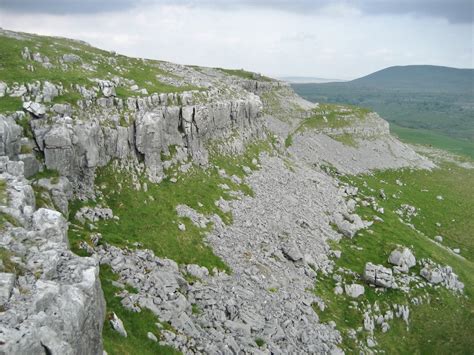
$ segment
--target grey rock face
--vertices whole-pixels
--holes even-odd
[[[28,178],[34,175],[39,171],[40,167],[40,165],[34,154],[30,153],[26,154],[20,154],[18,157],[19,160],[23,162],[24,168],[24,175],[27,179]]]
[[[200,279],[204,279],[205,277],[209,276],[209,272],[207,268],[199,266],[200,265],[189,264],[191,265],[187,265],[186,268],[187,273],[191,275]]]
[[[375,265],[369,262],[370,263],[366,263],[363,276],[366,281],[377,286],[388,288],[397,288],[391,269],[386,268],[381,265]]]
[[[32,217],[32,225],[33,229],[37,232],[37,234],[51,241],[56,244],[63,244],[68,247],[67,228],[67,223],[63,216],[62,216],[60,212],[43,208],[41,208],[35,212]]]
[[[76,213],[75,218],[83,223],[87,220],[87,221],[92,222],[96,222],[100,220],[104,220],[111,219],[114,217],[112,210],[109,208],[104,208],[97,206],[95,207],[83,207],[78,211]]]
[[[442,266],[435,263],[428,259],[429,260],[421,260],[424,266],[420,271],[420,275],[424,278],[429,282],[433,284],[440,284],[448,289],[456,291],[462,292],[464,288],[464,284],[458,280],[458,276],[454,273],[451,267],[447,266]]]
[[[116,96],[115,90],[115,86],[113,82],[105,80],[99,80],[98,82],[100,90],[101,90],[103,95],[106,97]]]
[[[437,268],[428,267],[424,267],[421,271],[420,269],[420,275],[424,277],[429,282],[434,284],[438,284],[442,282],[443,278],[441,274],[441,271]]]
[[[169,321],[177,331],[176,335],[163,332],[161,342],[175,347],[184,352],[227,353],[230,347],[236,352],[250,353],[258,351],[254,338],[263,338],[268,350],[275,353],[326,353],[337,350],[340,335],[332,326],[320,323],[312,307],[312,303],[324,304],[308,290],[315,286],[315,270],[327,271],[332,269],[326,238],[339,238],[330,226],[330,212],[347,213],[344,197],[338,187],[328,175],[298,164],[294,172],[287,169],[283,159],[266,156],[260,158],[262,168],[246,178],[245,183],[253,188],[256,198],[243,196],[238,200],[228,202],[229,211],[233,216],[234,224],[227,226],[211,216],[203,216],[183,204],[176,211],[197,225],[204,225],[203,218],[214,221],[214,229],[207,238],[209,245],[232,269],[231,276],[214,270],[213,276],[204,268],[197,265],[187,265],[180,267],[173,261],[156,257],[148,250],[121,250],[111,246],[101,245],[94,249],[102,263],[111,265],[113,271],[119,275],[121,284],[129,284],[138,290],[138,294],[122,293],[122,305],[131,310],[147,308],[157,315],[161,321]],[[186,281],[188,274],[196,279],[191,284]],[[198,308],[200,312],[193,312],[193,306]]]
[[[42,93],[42,97],[44,102],[51,102],[53,99],[59,95],[59,91],[57,87],[53,84],[47,81],[45,81],[43,85]],[[40,116],[41,114],[42,113],[38,112],[39,114],[33,112],[36,116]]]
[[[176,207],[176,211],[179,217],[184,217],[189,218],[194,225],[200,228],[206,228],[207,224],[211,221],[208,218],[199,213],[193,209],[185,205],[179,205],[177,206]]]
[[[14,285],[14,284],[16,277],[14,274],[10,273],[0,273],[0,307],[2,307],[9,301]]]
[[[4,310],[0,318],[0,353],[14,354],[37,353],[68,354],[102,354],[101,332],[105,313],[105,303],[100,285],[98,263],[96,259],[79,257],[68,250],[67,223],[59,212],[43,208],[35,211],[35,198],[29,182],[20,174],[12,175],[6,170],[0,176],[6,182],[9,195],[8,205],[0,206],[0,210],[13,216],[21,226],[15,227],[7,224],[0,234],[0,246],[10,251],[22,261],[21,267],[23,271],[22,275],[0,274],[0,292],[2,305]],[[7,165],[23,165],[23,163],[7,161]]]
[[[372,222],[364,221],[356,214],[348,214],[350,213],[340,214],[334,214],[333,220],[336,225],[341,233],[349,238],[353,238],[358,230],[366,228],[372,224]]]
[[[157,338],[153,333],[149,332],[147,334],[147,338],[155,342],[159,341],[158,340]]]
[[[45,115],[46,111],[46,107],[42,104],[35,102],[28,101],[23,103],[23,108],[27,111],[34,115],[36,117],[41,117]]]
[[[263,135],[259,118],[261,114],[261,103],[258,97],[246,92],[244,99],[231,99],[200,104],[179,106],[177,96],[165,95],[153,95],[146,98],[130,98],[128,103],[134,123],[127,127],[117,126],[118,121],[113,125],[102,125],[101,121],[118,114],[116,110],[113,97],[104,97],[104,107],[96,119],[95,113],[91,113],[88,122],[70,120],[67,116],[36,120],[32,124],[38,146],[44,153],[46,167],[57,170],[62,174],[70,177],[76,186],[81,185],[85,188],[92,186],[92,177],[96,168],[105,165],[113,158],[128,159],[133,161],[144,160],[148,177],[153,182],[160,182],[164,175],[161,154],[169,152],[168,145],[175,145],[185,150],[186,154],[199,164],[205,164],[207,160],[207,151],[203,144],[208,140],[224,136],[236,128],[245,140]],[[105,96],[113,96],[113,82],[98,81]],[[180,97],[181,102],[190,102],[184,92]],[[42,115],[42,111],[34,110],[28,106],[36,115]],[[88,95],[88,100],[95,100],[94,96]]]
[[[0,97],[4,97],[6,92],[7,92],[8,88],[7,84],[1,81],[0,82]]]
[[[125,337],[129,336],[128,335],[124,327],[122,320],[114,313],[113,312],[111,318],[109,321],[113,329],[122,336]]]
[[[6,117],[0,114],[0,156],[6,156],[12,159],[16,159],[20,152],[21,140],[22,128],[15,123],[12,117]]]
[[[291,261],[296,262],[302,259],[303,257],[297,246],[293,243],[288,243],[290,244],[287,244],[282,247],[282,251],[286,258],[287,258]]]
[[[396,266],[398,270],[404,272],[408,272],[410,268],[416,265],[416,261],[415,257],[410,249],[405,247],[400,247],[392,251],[388,259],[388,262]]]
[[[75,54],[70,53],[68,54],[64,54],[62,57],[63,61],[66,63],[72,63],[81,61],[81,57]]]
[[[347,295],[353,298],[357,298],[365,293],[365,289],[363,285],[357,284],[348,284],[350,285],[345,285],[345,291]]]
[[[64,216],[68,216],[69,209],[68,206],[68,202],[72,199],[73,195],[73,191],[72,186],[68,179],[64,177],[60,177],[56,179],[48,179],[44,178],[37,181],[34,183],[48,192],[52,201],[54,205]]]

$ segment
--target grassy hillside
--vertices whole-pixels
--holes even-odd
[[[410,305],[410,320],[407,326],[400,318],[390,324],[391,328],[386,334],[377,327],[374,336],[380,347],[390,354],[471,354],[474,346],[474,339],[471,334],[474,326],[474,306],[472,302],[474,279],[474,245],[472,236],[474,205],[470,196],[474,193],[473,186],[465,183],[473,180],[473,171],[450,164],[441,164],[439,168],[429,171],[407,169],[380,171],[370,175],[344,176],[343,180],[358,187],[362,197],[374,195],[379,205],[385,209],[383,215],[369,207],[358,206],[356,212],[364,218],[370,220],[376,216],[384,220],[376,222],[367,230],[361,230],[353,240],[346,238],[333,246],[343,252],[341,258],[335,260],[337,266],[361,274],[367,261],[388,266],[387,257],[397,245],[407,246],[412,249],[417,259],[428,257],[443,265],[450,265],[465,284],[465,296],[456,294],[439,287],[413,288],[408,292],[389,290],[382,293],[366,287],[366,295],[359,301],[359,307],[366,308],[378,304],[383,313],[393,303]],[[367,332],[362,329],[354,340],[348,335],[351,329],[356,329],[363,324],[363,316],[354,305],[354,299],[347,296],[334,294],[335,280],[331,277],[322,277],[316,285],[315,293],[326,301],[327,307],[324,311],[316,310],[323,321],[335,321],[344,338],[343,347],[346,353],[356,353]],[[403,203],[417,207],[417,214],[411,221],[413,228],[402,221],[396,211]],[[444,248],[461,248],[462,258]],[[432,242],[435,235],[443,235],[443,245]],[[384,188],[387,198],[380,198],[376,192]],[[414,305],[413,298],[423,299],[422,305]],[[438,195],[444,196],[442,200],[436,199]],[[419,273],[419,265],[414,272]],[[353,282],[361,282],[356,277]]]
[[[444,149],[474,157],[474,98],[472,87],[474,70],[426,66],[410,66],[408,67],[393,67],[347,83],[307,84],[292,84],[295,91],[308,100],[317,102],[349,104],[367,107],[379,113],[390,122],[405,129],[398,129],[397,134],[402,138],[414,143],[429,144]]]

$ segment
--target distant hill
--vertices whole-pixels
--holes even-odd
[[[438,147],[465,154],[474,157],[474,69],[463,69],[426,65],[412,65],[390,67],[348,82],[312,84],[291,84],[296,92],[303,97],[314,102],[349,104],[371,108],[379,113],[392,124],[393,130],[403,138],[417,143],[416,137],[420,137],[418,142],[431,144]]]
[[[333,79],[314,77],[294,76],[285,76],[287,77],[282,77],[278,78],[278,79],[291,83],[322,83],[339,82],[343,82],[344,80],[337,79]]]
[[[347,85],[351,86],[397,90],[439,92],[463,92],[473,90],[474,76],[474,69],[461,69],[448,67],[427,65],[410,65],[408,66],[395,66],[384,69],[346,83]]]

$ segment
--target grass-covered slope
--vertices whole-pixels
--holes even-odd
[[[359,187],[361,198],[373,196],[385,213],[376,212],[372,207],[359,206],[355,211],[364,218],[372,221],[375,215],[384,221],[376,221],[370,229],[361,231],[352,239],[344,239],[333,247],[342,251],[342,257],[336,260],[336,265],[362,274],[365,263],[371,262],[389,267],[387,260],[390,253],[398,244],[413,249],[416,259],[429,258],[442,265],[450,265],[465,285],[465,295],[460,295],[440,287],[417,288],[413,286],[409,293],[391,289],[381,293],[367,286],[366,293],[359,302],[359,307],[378,304],[382,312],[395,303],[407,305],[411,311],[408,325],[400,319],[395,319],[389,331],[384,333],[377,326],[374,334],[378,347],[391,354],[403,354],[407,353],[468,354],[474,347],[474,339],[471,334],[474,326],[474,249],[473,228],[474,203],[471,197],[474,193],[474,185],[468,182],[474,181],[474,171],[451,164],[445,164],[432,171],[420,170],[386,170],[367,175],[341,177],[346,182]],[[363,316],[354,305],[354,300],[345,294],[334,295],[335,281],[329,277],[322,277],[316,285],[315,292],[326,301],[328,308],[317,312],[324,321],[334,320],[344,336],[344,347],[350,354],[360,347],[348,335],[349,329],[356,329],[363,326]],[[409,220],[402,221],[396,211],[403,203],[416,207],[418,213]],[[434,243],[433,238],[439,234],[444,238],[441,244]],[[363,330],[356,337],[363,342],[368,333]],[[460,248],[461,256],[455,255],[450,249]],[[415,305],[414,298],[423,299],[422,305]],[[411,272],[419,273],[420,267],[416,266]],[[353,277],[353,282],[362,283],[357,277]],[[379,196],[382,188],[386,198]]]
[[[140,96],[140,91],[132,92],[129,86],[136,85],[141,89],[146,89],[149,94],[166,92],[179,92],[196,88],[188,85],[176,86],[161,82],[160,77],[174,78],[173,74],[161,68],[161,61],[127,57],[93,47],[83,42],[57,37],[38,36],[30,34],[7,34],[0,31],[0,80],[10,87],[16,83],[21,85],[38,81],[42,82],[47,81],[64,87],[64,95],[55,98],[55,102],[64,102],[75,104],[80,96],[74,85],[88,87],[92,85],[94,79],[110,80],[115,76],[123,78],[125,81],[129,81],[130,85],[122,84],[117,89],[117,97]],[[4,96],[0,98],[0,112],[17,110],[21,109],[21,100],[17,97]],[[32,57],[37,59],[29,60],[22,57],[26,46]],[[64,61],[64,55],[78,56],[76,60]]]

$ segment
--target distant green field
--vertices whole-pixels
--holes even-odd
[[[474,158],[474,142],[466,140],[457,139],[450,137],[425,129],[406,128],[392,123],[390,123],[390,128],[391,132],[399,137],[403,141],[410,143],[429,145],[457,154],[465,155]]]

